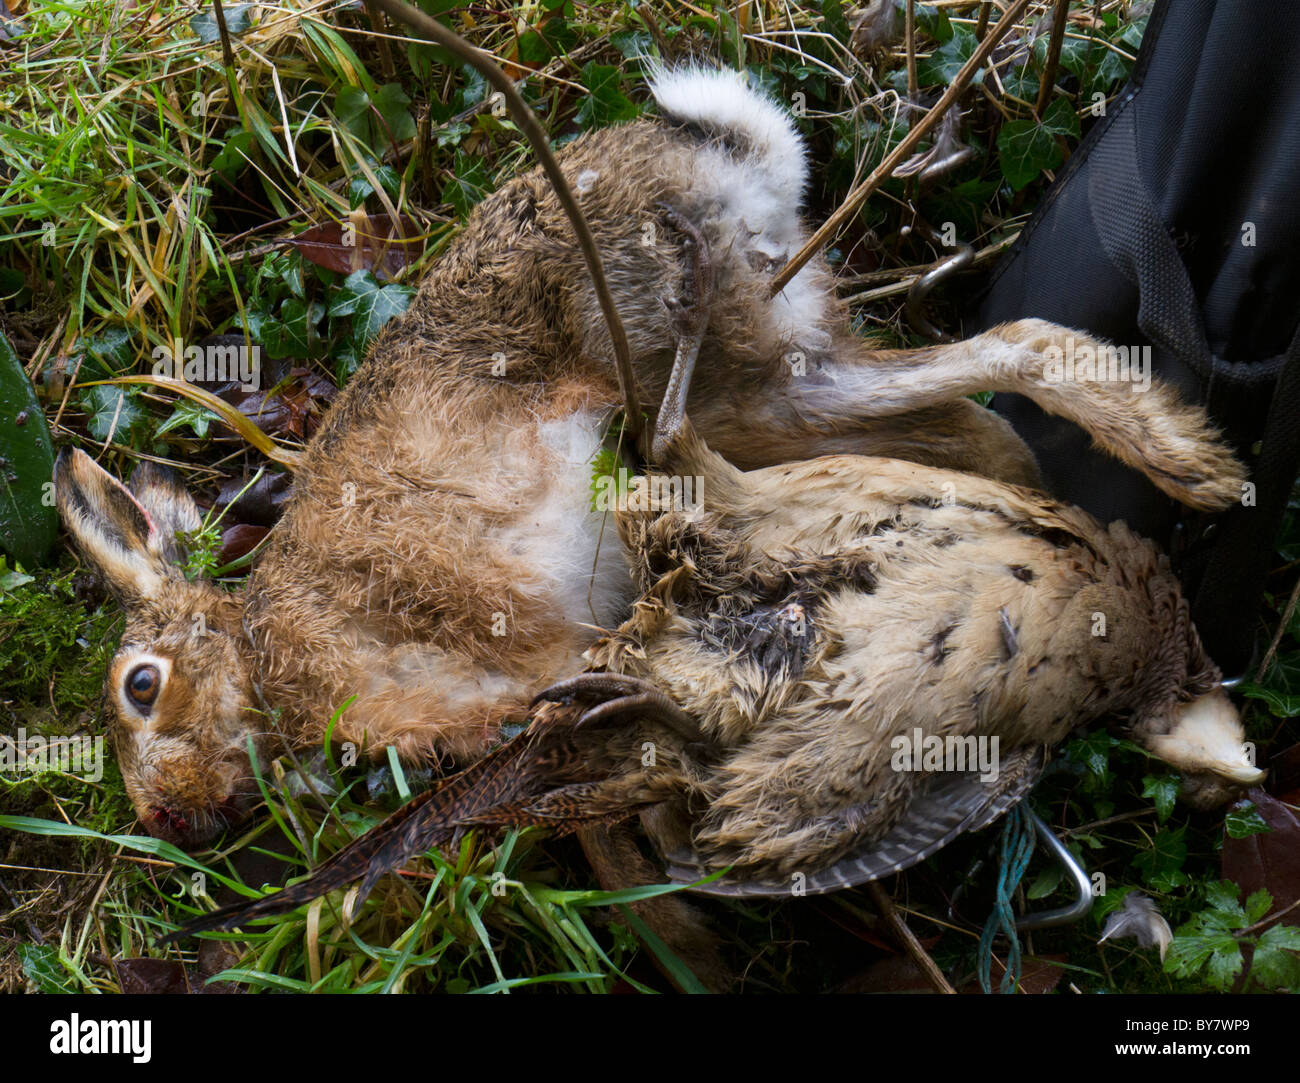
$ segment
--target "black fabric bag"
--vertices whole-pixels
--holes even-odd
[[[977,329],[1032,315],[1091,332],[1122,346],[1151,346],[1154,370],[1192,401],[1203,402],[1247,462],[1255,487],[1254,504],[1234,507],[1213,521],[1184,511],[1133,472],[1091,450],[1087,436],[1076,427],[1045,415],[1021,397],[1000,394],[994,401],[1036,452],[1051,491],[1107,520],[1122,518],[1169,550],[1192,598],[1193,615],[1207,647],[1230,677],[1249,665],[1260,628],[1259,607],[1278,532],[1300,461],[1300,76],[1294,59],[1300,46],[1300,3],[1295,0],[1158,0],[1131,81],[1094,126],[994,275],[978,306]]]

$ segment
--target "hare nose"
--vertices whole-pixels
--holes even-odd
[[[157,806],[152,809],[152,817],[155,824],[167,833],[177,836],[184,836],[190,832],[190,824],[184,816],[172,809],[165,807]]]

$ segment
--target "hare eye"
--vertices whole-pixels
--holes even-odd
[[[154,664],[143,664],[131,671],[126,682],[126,688],[129,696],[137,704],[144,707],[151,706],[157,696],[161,681],[159,670]]]

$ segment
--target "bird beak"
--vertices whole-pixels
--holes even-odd
[[[1258,783],[1266,772],[1254,766],[1252,750],[1246,743],[1238,712],[1229,699],[1221,690],[1216,690],[1176,709],[1173,728],[1166,734],[1151,736],[1147,742],[1148,750],[1183,771],[1209,771],[1231,782],[1245,786]]]

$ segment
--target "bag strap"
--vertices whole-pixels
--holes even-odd
[[[1094,227],[1104,251],[1117,270],[1136,288],[1138,299],[1137,326],[1152,344],[1179,358],[1210,385],[1220,381],[1241,388],[1260,389],[1280,378],[1288,354],[1258,361],[1229,362],[1215,356],[1210,349],[1200,305],[1187,269],[1153,202],[1138,168],[1137,135],[1134,110],[1126,109],[1113,122],[1109,138],[1099,142],[1093,150],[1094,166],[1089,172],[1089,205]]]
[[[1215,642],[1243,644],[1242,666],[1248,664],[1251,644],[1255,635],[1259,601],[1265,588],[1276,541],[1300,465],[1300,331],[1282,358],[1282,370],[1269,410],[1260,453],[1252,474],[1254,504],[1233,507],[1221,517],[1192,609],[1193,622],[1202,630],[1212,630]]]

